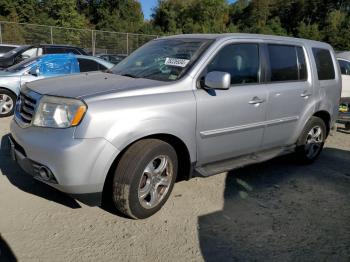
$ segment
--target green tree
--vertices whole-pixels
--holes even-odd
[[[298,34],[297,36],[301,38],[311,39],[316,40],[322,40],[322,33],[320,32],[318,24],[314,23],[315,24],[307,24],[304,22],[300,22],[298,28],[297,27]]]

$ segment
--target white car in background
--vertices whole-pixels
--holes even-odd
[[[350,52],[343,52],[337,54],[337,59],[339,63],[341,71],[342,77],[342,90],[340,104],[339,117],[338,122],[341,123],[345,124],[345,128],[350,131]]]

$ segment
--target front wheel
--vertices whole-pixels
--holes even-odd
[[[178,162],[176,153],[172,146],[165,142],[155,139],[145,139],[137,142],[128,149],[121,158],[114,175],[113,184],[113,201],[117,209],[128,216],[137,219],[142,219],[150,216],[159,211],[167,200],[173,188],[177,176]]]
[[[322,150],[325,142],[326,136],[326,126],[324,122],[321,118],[312,116],[306,125],[301,135],[298,140],[297,145],[296,154],[299,159],[304,163],[311,163],[318,157]]]
[[[1,89],[0,87],[0,118],[11,116],[14,112],[15,105],[16,101],[16,96],[11,92],[5,89]]]

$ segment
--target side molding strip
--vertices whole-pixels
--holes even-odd
[[[238,126],[219,129],[217,129],[205,131],[200,132],[201,137],[205,138],[210,137],[224,135],[230,133],[240,132],[246,130],[258,128],[262,127],[266,127],[285,123],[290,122],[297,121],[299,118],[299,116],[291,116],[293,117],[288,117],[277,119],[250,124]]]

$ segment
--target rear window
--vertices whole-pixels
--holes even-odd
[[[66,53],[71,53],[80,55],[80,53],[77,49],[71,48],[67,48],[65,49]]]
[[[342,76],[343,75],[350,75],[350,62],[343,60],[338,60],[340,67]]]
[[[268,47],[270,63],[271,77],[271,82],[288,81],[295,81],[299,80],[298,63],[296,49],[294,46],[283,45],[269,44]]]
[[[312,49],[316,64],[318,75],[318,79],[321,80],[328,80],[335,79],[335,73],[333,61],[329,50],[326,49],[314,48]]]

